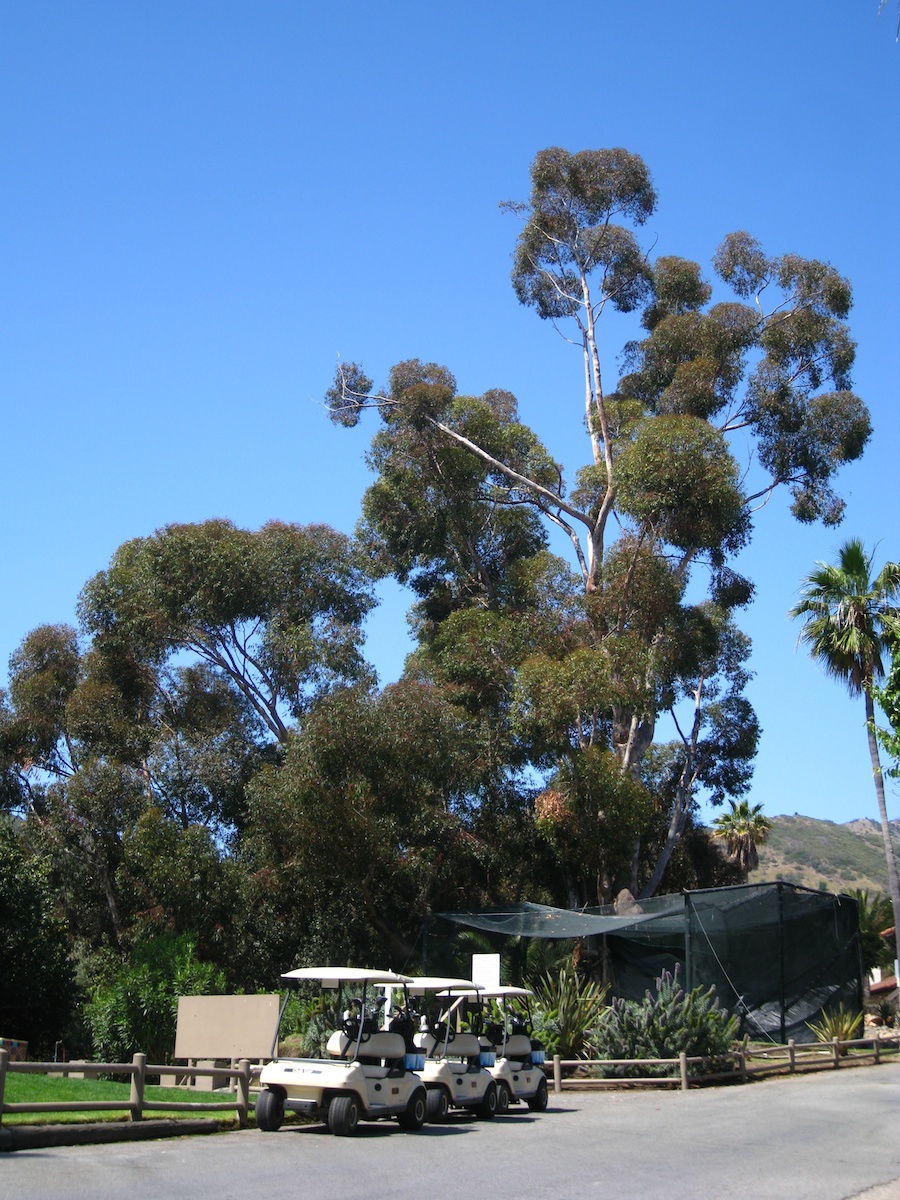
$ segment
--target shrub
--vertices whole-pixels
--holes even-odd
[[[807,1026],[813,1033],[819,1042],[831,1042],[836,1038],[840,1043],[852,1040],[856,1037],[863,1020],[863,1013],[850,1011],[842,1002],[835,1008],[824,1011],[818,1024],[807,1022]],[[846,1054],[847,1050],[842,1047],[839,1053]]]
[[[714,987],[698,987],[687,993],[679,985],[680,968],[677,964],[673,975],[665,970],[656,982],[656,995],[647,992],[642,1002],[617,999],[601,1017],[594,1036],[594,1047],[599,1057],[618,1059],[677,1058],[682,1051],[690,1057],[702,1057],[706,1068],[720,1066],[737,1036],[739,1020],[719,1007]],[[618,1066],[606,1068],[606,1073],[620,1076],[653,1074],[661,1076],[670,1073],[671,1068],[664,1066],[642,1068]],[[691,1063],[691,1073],[698,1073],[698,1068]]]
[[[534,993],[536,1010],[532,1033],[543,1043],[548,1055],[558,1054],[564,1059],[589,1057],[591,1032],[599,1020],[604,1010],[608,988],[593,981],[585,979],[570,965],[563,965],[556,974],[549,972],[530,985]]]
[[[56,898],[47,863],[27,855],[15,826],[0,814],[0,1026],[0,1035],[29,1042],[29,1056],[34,1059],[52,1056],[57,1041],[63,1037],[75,1005],[76,990],[65,925],[55,916]]]
[[[135,946],[129,961],[122,964],[107,983],[96,986],[85,1009],[86,1020],[91,1033],[94,1061],[117,1063],[129,1062],[135,1052],[144,1052],[152,1065],[170,1062],[174,1047],[179,996],[218,994],[225,990],[225,977],[214,965],[200,962],[195,956],[195,941],[190,935],[163,935]]]
[[[897,1017],[897,1010],[894,1004],[891,1000],[885,999],[879,1002],[876,1009],[877,1014],[881,1019],[884,1026],[889,1028],[893,1028]]]

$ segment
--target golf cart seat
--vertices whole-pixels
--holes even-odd
[[[521,1034],[512,1034],[507,1041],[505,1051],[506,1058],[519,1061],[523,1061],[531,1057],[532,1051],[532,1047],[530,1038]]]
[[[369,1075],[374,1068],[383,1074],[396,1064],[398,1060],[402,1063],[406,1049],[404,1039],[400,1034],[382,1031],[371,1034],[361,1044],[356,1055],[357,1039],[339,1030],[330,1035],[327,1045],[327,1053],[334,1058],[351,1059],[356,1057]]]
[[[459,1032],[445,1045],[444,1038],[437,1038],[429,1032],[424,1032],[416,1035],[415,1041],[417,1046],[424,1051],[429,1058],[444,1058],[466,1060],[459,1063],[460,1068],[465,1068],[468,1060],[479,1056],[481,1048],[479,1040],[474,1034]]]

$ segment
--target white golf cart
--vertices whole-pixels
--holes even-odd
[[[478,992],[478,986],[471,981],[440,977],[416,977],[408,986],[409,1004],[419,1015],[421,1030],[415,1036],[415,1043],[425,1054],[424,1065],[419,1072],[427,1089],[427,1120],[435,1122],[447,1120],[450,1108],[468,1109],[483,1119],[493,1119],[497,1110],[497,1085],[484,1064],[485,1059],[493,1060],[494,1054],[484,1054],[477,1035],[455,1029],[455,1013],[466,997]]]
[[[497,1060],[488,1069],[497,1085],[497,1114],[506,1114],[511,1105],[523,1102],[533,1111],[544,1111],[548,1104],[548,1086],[543,1067],[546,1052],[530,1035],[531,1020],[528,1002],[533,993],[528,989],[507,984],[496,987],[480,989],[473,995],[482,1002],[495,1001],[501,1017],[499,1022],[486,1021],[482,1023],[481,1044],[486,1051],[495,1050]]]
[[[414,981],[394,972],[365,968],[323,967],[292,970],[280,976],[290,989],[305,981],[314,981],[333,993],[337,1012],[343,1012],[343,1021],[327,1040],[327,1059],[277,1057],[277,1030],[272,1061],[265,1065],[260,1075],[261,1090],[256,1100],[255,1115],[259,1130],[274,1131],[282,1125],[285,1109],[324,1120],[333,1134],[344,1137],[355,1133],[359,1121],[396,1117],[403,1130],[420,1130],[426,1118],[426,1088],[413,1069],[422,1056],[409,1053],[413,1049],[401,1032],[381,1029],[378,1015],[383,1000],[370,990],[387,985],[402,989]],[[344,1009],[344,988],[353,992]],[[289,995],[288,991],[279,1020],[280,1026]]]

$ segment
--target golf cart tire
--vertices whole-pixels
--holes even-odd
[[[510,1093],[505,1083],[499,1083],[497,1089],[497,1103],[496,1112],[500,1115],[504,1115],[508,1113],[510,1105]]]
[[[328,1113],[328,1124],[332,1133],[337,1136],[353,1136],[356,1132],[360,1117],[360,1103],[358,1097],[353,1094],[344,1094],[334,1097],[329,1106]]]
[[[498,1110],[498,1089],[492,1081],[488,1086],[481,1102],[476,1109],[477,1116],[482,1119],[488,1120],[493,1119]]]
[[[401,1128],[407,1131],[416,1131],[422,1128],[425,1122],[427,1105],[426,1098],[427,1094],[425,1088],[418,1088],[410,1098],[406,1110],[398,1116],[398,1122]]]
[[[284,1099],[281,1094],[266,1087],[257,1097],[254,1110],[256,1123],[259,1130],[266,1132],[276,1132],[280,1127],[284,1118]]]
[[[532,1097],[527,1100],[529,1110],[541,1112],[545,1111],[548,1105],[548,1087],[546,1078],[541,1078],[535,1093]]]
[[[450,1106],[450,1099],[444,1087],[428,1088],[426,1103],[426,1118],[429,1123],[440,1123],[447,1120]]]

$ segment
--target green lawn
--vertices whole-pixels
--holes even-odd
[[[60,1075],[27,1074],[8,1071],[6,1076],[4,1104],[21,1103],[84,1101],[129,1101],[130,1083],[67,1078]],[[90,1122],[95,1121],[123,1121],[128,1119],[127,1111],[99,1111],[20,1113],[2,1115],[2,1125]],[[229,1102],[234,1094],[201,1092],[194,1089],[146,1086],[144,1100],[179,1102]],[[203,1118],[214,1119],[226,1125],[232,1125],[237,1119],[236,1111],[208,1112],[200,1111],[184,1112],[153,1109],[144,1113],[144,1119]]]

